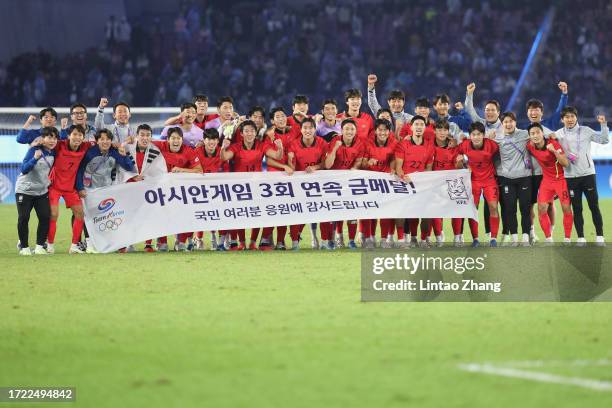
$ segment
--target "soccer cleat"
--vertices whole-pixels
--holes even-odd
[[[215,250],[218,251],[222,252],[227,251],[227,247],[226,249],[225,245],[220,245],[218,246],[217,246]]]
[[[291,250],[296,251],[300,249],[299,246],[299,240],[297,241],[292,241],[292,245]]]
[[[327,242],[327,246],[324,248],[330,250],[335,250],[336,248],[336,247],[332,241],[333,240],[330,240]]]
[[[428,237],[426,240],[421,240],[419,243],[419,247],[421,248],[425,248],[425,249],[433,247],[432,246],[432,245]]]
[[[75,244],[73,242],[70,247],[68,253],[71,254],[81,254],[85,253],[82,249],[78,244],[79,243]]]
[[[455,235],[453,245],[455,247],[463,247],[463,240],[461,239],[461,235]]]
[[[342,248],[345,246],[343,236],[342,234],[336,234],[335,245],[336,248]]]
[[[384,249],[388,249],[393,248],[393,242],[391,242],[387,239],[388,240],[382,239],[380,242],[380,247]]]
[[[167,252],[169,251],[168,244],[166,243],[162,243],[157,245],[157,251],[162,252]]]
[[[286,246],[285,246],[284,242],[278,242],[275,248],[275,250],[282,250],[282,251],[286,250]]]
[[[55,253],[54,244],[52,243],[48,243],[47,246],[47,253],[49,254],[53,254]]]
[[[127,252],[130,253],[135,253],[136,251],[136,247],[135,249],[134,245],[129,245],[127,248]]]
[[[544,244],[547,246],[552,246],[554,242],[553,238],[552,237],[549,237],[545,238]]]
[[[268,242],[262,242],[264,243],[260,243],[259,248],[260,251],[270,251],[274,250],[274,247]]]
[[[313,236],[311,242],[311,248],[314,249],[318,249],[319,247],[319,241],[315,234]]]
[[[48,253],[46,249],[42,246],[37,244],[33,252],[36,255],[47,255]]]
[[[193,241],[195,250],[204,250],[204,243],[202,238],[197,238],[197,237],[193,239]]]
[[[565,245],[563,246],[567,246],[571,245],[571,238],[564,238],[563,244]]]
[[[32,254],[32,253],[29,247],[25,247],[27,248],[21,248],[19,252],[19,255],[26,256],[31,256]]]
[[[497,247],[497,242],[496,238],[491,238],[489,242],[489,246],[492,247]]]
[[[85,243],[87,242],[79,241],[77,244],[82,251],[85,252],[86,252],[87,246],[89,244]]]
[[[251,242],[248,247],[248,250],[257,250],[258,248],[257,249],[257,244],[255,242]]]
[[[583,237],[579,237],[576,242],[576,246],[581,247],[585,247],[587,243],[585,238]]]
[[[444,246],[444,238],[443,234],[437,237],[436,238],[436,247],[438,247],[439,248]]]
[[[349,240],[348,244],[348,248],[351,249],[357,249],[357,246],[354,240]]]
[[[88,254],[97,254],[99,253],[94,247],[91,243],[87,245],[85,251]]]
[[[183,242],[179,242],[176,246],[177,250],[177,252],[190,252],[190,251],[187,244]]]
[[[479,240],[478,239],[474,239],[471,245],[472,248],[476,248],[480,246]]]
[[[155,250],[152,245],[145,245],[144,248],[144,252],[151,253],[155,252]],[[160,246],[165,244],[158,244],[158,251],[161,251],[160,247],[162,247]]]
[[[415,248],[419,246],[418,241],[416,236],[411,236],[410,239],[410,246],[411,248]]]
[[[539,240],[536,233],[535,234],[535,230],[532,229],[530,232],[529,237],[530,241],[532,245],[535,245],[538,241]]]

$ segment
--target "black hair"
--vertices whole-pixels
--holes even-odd
[[[253,106],[248,113],[248,116],[251,117],[257,112],[260,112],[265,119],[265,110],[262,106],[256,105],[257,106]]]
[[[434,129],[445,129],[450,130],[450,125],[447,119],[439,119],[435,122],[434,127]]]
[[[493,104],[496,108],[498,112],[501,110],[501,106],[499,102],[496,100],[491,99],[493,100],[489,100],[485,103],[485,107],[489,104]]]
[[[152,128],[147,124],[142,124],[138,126],[136,131],[137,135],[141,130],[144,130],[152,133]]]
[[[420,97],[422,98],[418,98],[415,102],[415,107],[431,108],[431,105],[429,99],[425,97]]]
[[[516,122],[517,118],[515,113],[510,111],[505,111],[507,112],[504,112],[500,115],[499,120],[503,122],[503,121],[506,117],[510,117],[512,120]]]
[[[413,116],[410,122],[412,125],[417,120],[422,120],[427,126],[427,122],[426,118],[420,115],[417,115]]]
[[[390,109],[386,108],[381,108],[377,111],[376,116],[376,118],[379,118],[381,113],[389,113],[389,114],[393,119],[393,114]]]
[[[50,127],[43,127],[41,130],[40,137],[52,136],[56,138],[57,139],[59,139],[59,132],[56,127],[52,127],[48,126]]]
[[[526,108],[527,110],[531,108],[538,108],[542,110],[544,109],[544,105],[543,105],[542,101],[541,101],[537,99],[529,99],[526,104]]]
[[[292,106],[296,105],[294,104],[303,103],[308,104],[309,102],[308,96],[299,94],[293,98]]]
[[[48,111],[53,117],[57,119],[57,113],[55,109],[51,107],[46,107],[40,111],[40,119],[42,119]]]
[[[345,118],[341,123],[341,130],[347,124],[353,124],[357,129],[357,125],[356,123],[352,118]]]
[[[76,103],[72,105],[71,105],[69,110],[70,114],[72,114],[74,109],[78,107],[82,108],[85,112],[86,114],[87,112],[87,108],[84,104],[80,103]]]
[[[218,130],[214,128],[208,128],[210,129],[205,129],[204,132],[203,138],[206,139],[218,139],[220,138]]]
[[[285,114],[286,115],[285,111],[284,111],[283,107],[277,106],[278,107],[274,107],[270,110],[269,117],[272,121],[274,118],[274,116],[276,112],[281,112]]]
[[[486,132],[484,124],[480,122],[474,122],[469,126],[468,131],[470,135],[473,131],[478,131],[484,135]]]
[[[98,141],[103,134],[107,136],[108,139],[113,140],[113,134],[108,129],[104,128],[105,129],[100,129],[97,131],[96,132],[94,136],[95,140]]]
[[[240,131],[243,132],[245,127],[250,126],[252,126],[257,133],[257,127],[254,121],[250,120],[246,120],[242,122],[240,126]]]
[[[316,123],[314,119],[310,117],[307,117],[301,122],[300,127],[303,127],[305,123],[311,123],[313,127],[317,128],[316,127]]]
[[[182,127],[175,126],[177,127],[172,127],[168,129],[167,134],[167,138],[168,138],[174,133],[178,133],[182,139],[183,137],[183,130],[180,128]]]
[[[121,101],[117,103],[113,106],[113,113],[115,113],[117,108],[120,106],[124,106],[126,107],[128,111],[130,111],[130,107],[127,102]]]
[[[576,108],[573,106],[566,106],[561,110],[560,117],[562,118],[568,114],[573,114],[577,117],[578,116],[578,112]]]
[[[544,131],[543,126],[539,123],[531,123],[526,129],[528,133],[529,133],[532,128],[538,128],[543,131]]]
[[[234,101],[232,97],[230,96],[223,96],[219,98],[217,102],[217,106],[219,107],[224,103],[226,102],[231,104],[234,105]]]
[[[337,103],[335,99],[331,98],[330,99],[326,99],[324,100],[322,105],[322,109],[324,109],[325,105],[330,104],[331,104],[337,107]]]
[[[443,103],[449,103],[450,105],[450,97],[446,94],[442,93],[444,94],[437,94],[434,98],[433,104],[435,105],[440,101]]]
[[[207,96],[203,94],[197,94],[193,97],[192,101],[193,103],[200,102],[204,102],[208,103],[208,101],[209,101]]]
[[[192,109],[197,110],[195,103],[189,102],[181,104],[180,109],[181,113],[182,112],[187,109],[194,108]]]
[[[360,90],[355,88],[354,89],[350,89],[345,91],[344,95],[345,99],[345,102],[348,102],[348,99],[353,98],[362,98],[362,94]]]
[[[68,128],[67,133],[69,135],[75,130],[80,133],[84,136],[86,132],[85,131],[84,126],[76,124],[78,125],[72,125]]]
[[[399,99],[403,101],[405,100],[405,95],[403,91],[399,90],[392,90],[389,94],[387,99],[388,101],[394,99]]]
[[[377,129],[380,125],[384,126],[390,131],[392,130],[392,126],[391,122],[386,119],[376,119],[374,122],[374,129]]]

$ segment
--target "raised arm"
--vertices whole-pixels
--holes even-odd
[[[377,81],[377,76],[374,74],[370,74],[368,77],[368,105],[375,117],[381,106],[378,102],[375,89],[375,85]]]
[[[105,128],[104,119],[104,109],[108,104],[108,99],[106,98],[101,98],[98,108],[98,110],[95,117],[94,126],[97,129],[101,129]]]
[[[476,86],[473,82],[466,86],[466,97],[464,105],[465,105],[465,110],[473,122],[479,122],[485,124],[485,119],[479,116],[474,107],[473,102],[473,96]]]

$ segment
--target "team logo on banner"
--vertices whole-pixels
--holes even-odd
[[[469,199],[468,195],[467,190],[462,177],[451,180],[446,180],[448,189],[449,198],[452,200],[467,200]]]
[[[98,205],[98,210],[100,210],[102,214],[108,211],[113,208],[115,204],[115,200],[112,198],[107,198],[109,199],[102,200]]]

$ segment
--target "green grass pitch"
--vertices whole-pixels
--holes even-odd
[[[360,255],[351,251],[311,252],[309,235],[302,243],[304,250],[297,252],[220,253],[212,252],[153,254],[67,255],[69,212],[61,212],[56,256],[19,258],[16,251],[16,209],[10,205],[1,205],[0,232],[0,386],[76,386],[77,402],[52,405],[72,407],[543,407],[610,407],[612,391],[597,391],[583,387],[466,372],[458,368],[458,364],[518,361],[612,360],[612,303],[360,303]],[[572,367],[570,363],[530,370],[571,377],[581,377],[612,382],[610,364]],[[602,207],[608,232],[612,226],[612,200],[603,200]],[[594,238],[590,213],[585,205],[587,240]],[[560,241],[562,230],[559,211],[556,239]],[[35,223],[31,223],[30,237],[33,241]],[[19,406],[48,406],[43,403]]]

